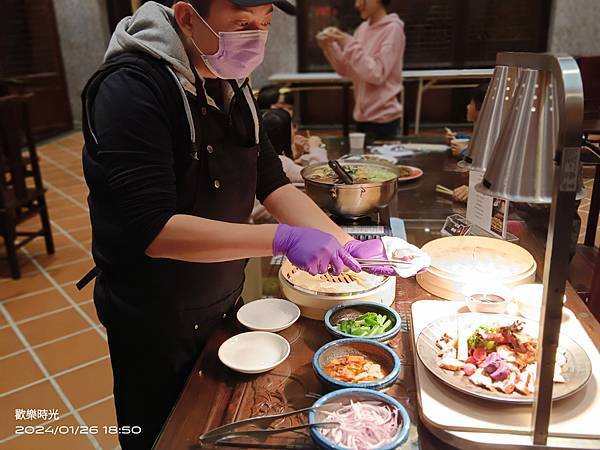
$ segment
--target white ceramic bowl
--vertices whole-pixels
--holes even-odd
[[[511,298],[511,291],[503,286],[499,286],[482,284],[473,284],[464,287],[463,292],[467,305],[470,311],[474,313],[493,313],[500,314],[505,313]]]
[[[240,323],[251,330],[260,331],[278,332],[287,328],[297,321],[300,316],[300,309],[293,303],[287,300],[275,298],[266,298],[246,303],[237,313],[237,318]]]
[[[515,287],[513,290],[513,300],[517,306],[520,315],[528,319],[538,321],[540,320],[541,309],[543,290],[543,284],[525,284]],[[563,303],[566,302],[566,294],[563,298]]]
[[[277,334],[259,331],[253,331],[234,336],[224,342],[220,347],[218,351],[218,356],[222,363],[233,370],[244,373],[253,374],[265,372],[274,368],[283,362],[288,356],[290,352],[290,346],[286,339]]]

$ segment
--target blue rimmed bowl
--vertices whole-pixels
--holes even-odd
[[[379,390],[387,388],[393,384],[400,374],[401,364],[399,359],[395,352],[384,344],[374,341],[361,338],[351,338],[347,339],[342,339],[330,342],[321,347],[315,354],[313,358],[313,368],[319,380],[327,387],[334,390],[348,388],[355,388]],[[382,367],[388,374],[381,380],[363,383],[349,383],[338,380],[326,374],[324,369],[332,359],[340,358],[349,355],[357,355],[366,357],[382,366]]]
[[[340,331],[336,327],[342,320],[353,320],[365,313],[372,312],[386,316],[390,319],[393,325],[389,330],[382,334],[359,337],[362,339],[384,342],[388,341],[395,337],[400,331],[401,327],[401,319],[398,313],[390,306],[375,302],[363,302],[348,302],[339,304],[328,310],[324,318],[324,322],[327,329],[335,338],[356,338],[356,336]]]
[[[396,409],[401,422],[396,435],[390,443],[378,447],[377,450],[391,450],[395,449],[404,443],[408,438],[410,427],[410,418],[405,407],[392,397],[386,394],[377,391],[353,388],[335,391],[323,396],[314,403],[314,408],[321,407],[326,409],[327,405],[331,405],[332,410],[339,408],[339,405],[348,405],[351,401],[355,402],[362,401],[377,401]],[[324,436],[317,427],[311,427],[310,433],[313,440],[321,449],[330,450],[341,450],[345,448],[336,445]],[[323,413],[317,410],[311,410],[308,414],[309,423],[311,424],[323,421]]]

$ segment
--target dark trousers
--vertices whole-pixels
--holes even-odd
[[[150,327],[136,326],[107,328],[108,339],[114,382],[114,395],[118,426],[140,427],[131,429],[137,433],[119,434],[119,440],[123,450],[150,450],[179,395],[191,371],[205,344],[207,337],[203,335],[186,338],[172,336],[178,331],[173,330],[173,335],[158,333]],[[137,434],[140,428],[142,433]]]
[[[400,132],[400,118],[390,122],[385,123],[363,122],[357,122],[357,131],[367,134],[367,139],[388,139],[398,137]]]
[[[118,324],[113,321],[103,321],[106,327],[114,382],[114,395],[118,426],[140,427],[130,434],[120,433],[119,440],[123,450],[150,450],[161,431],[212,331],[220,327],[226,327],[231,330],[237,330],[236,313],[244,303],[240,297],[235,304],[227,310],[226,314],[209,312],[204,315],[198,328],[184,334],[182,326],[176,325],[170,328],[162,325],[167,321],[163,318],[149,322],[129,320],[126,324]]]

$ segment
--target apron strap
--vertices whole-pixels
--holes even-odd
[[[98,276],[100,275],[101,271],[97,266],[94,266],[90,271],[79,280],[76,284],[76,288],[80,291],[84,288],[93,280]]]

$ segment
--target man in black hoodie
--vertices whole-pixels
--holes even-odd
[[[311,273],[339,272],[345,268],[361,271],[353,256],[381,256],[381,241],[358,243],[338,227],[309,198],[289,184],[276,154],[262,130],[247,76],[262,60],[274,4],[288,11],[294,9],[289,3],[264,0],[192,0],[176,2],[171,9],[152,1],[118,24],[101,68],[88,83],[83,94],[85,148],[83,156],[93,234],[92,250],[96,266],[80,283],[80,287],[95,277],[94,299],[100,320],[106,326],[114,378],[115,404],[123,449],[150,449],[209,335],[239,304],[247,258],[283,254],[297,266]],[[247,225],[256,195],[280,225]]]

